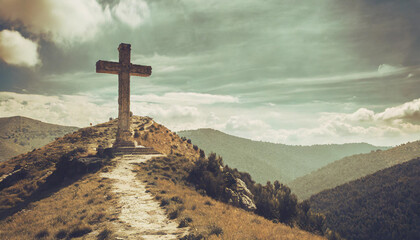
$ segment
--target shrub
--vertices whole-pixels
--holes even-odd
[[[215,225],[211,225],[209,228],[209,235],[214,235],[219,236],[223,234],[223,229],[220,227]]]
[[[201,234],[195,235],[197,234],[190,234],[185,236],[179,239],[182,240],[200,240],[204,239],[204,236]]]
[[[59,230],[55,235],[55,237],[58,239],[64,239],[67,235],[67,231],[63,229]]]
[[[296,221],[296,223],[301,229],[321,235],[325,235],[326,232],[324,231],[325,225],[325,216],[320,214],[312,213],[310,210],[310,204],[308,200],[306,200],[298,204],[298,213]]]
[[[168,199],[164,198],[161,200],[160,207],[161,205],[161,207],[169,205],[170,201]]]
[[[189,226],[189,222],[185,219],[182,219],[179,224],[178,227],[178,228],[182,228],[187,227]]]
[[[109,238],[111,236],[112,232],[112,231],[106,228],[107,229],[102,230],[97,236],[97,239],[100,240],[105,240]]]
[[[291,194],[291,190],[286,186],[282,184],[277,181],[275,181],[273,186],[270,182],[267,182],[266,186],[261,186],[259,183],[254,189],[255,203],[257,207],[257,213],[265,218],[273,220],[274,218],[280,222],[285,223],[291,225],[293,221],[297,215],[297,197],[293,194]]]
[[[208,158],[201,158],[195,162],[190,171],[187,180],[195,185],[198,192],[202,191],[209,196],[217,200],[225,202],[229,202],[225,189],[230,187],[236,182],[234,178],[238,178],[243,181],[254,196],[254,202],[257,208],[255,212],[259,215],[275,222],[279,222],[287,224],[291,226],[297,225],[301,228],[316,234],[323,235],[325,227],[325,216],[320,214],[315,214],[310,211],[310,206],[308,201],[298,204],[297,198],[287,186],[276,180],[273,185],[270,181],[265,185],[255,184],[250,174],[233,169],[223,165],[223,161],[221,157],[217,157],[215,153],[211,153]],[[208,200],[205,205],[212,205]]]
[[[183,203],[183,201],[180,197],[176,196],[175,196],[171,198],[171,201],[178,203]]]
[[[41,239],[47,237],[49,234],[48,230],[45,229],[40,231],[35,235],[36,240],[37,239]]]
[[[180,211],[181,210],[177,209],[172,211],[168,214],[169,219],[173,220],[174,219],[178,218]]]
[[[70,232],[68,236],[70,237],[68,238],[75,238],[83,236],[91,232],[92,231],[91,227],[90,227],[86,225],[81,225],[74,227]]]

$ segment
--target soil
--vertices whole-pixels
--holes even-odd
[[[108,172],[102,173],[102,177],[109,178],[114,180],[113,186],[113,190],[119,199],[118,214],[118,220],[114,221],[114,232],[118,239],[154,239],[159,240],[178,239],[187,233],[187,229],[183,229],[177,228],[178,224],[174,221],[169,220],[164,210],[160,208],[159,203],[151,194],[146,192],[146,187],[144,183],[137,179],[133,164],[146,161],[158,155],[126,155],[113,159],[115,166]]]

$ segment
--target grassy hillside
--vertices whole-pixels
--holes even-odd
[[[113,194],[111,180],[100,176],[100,172],[105,172],[112,168],[114,163],[108,159],[98,155],[100,149],[108,146],[115,140],[116,128],[116,120],[81,130],[68,134],[42,147],[0,163],[0,239],[116,239],[115,221],[122,208],[118,194]],[[139,167],[138,177],[148,182],[149,191],[153,192],[157,200],[169,199],[166,209],[170,218],[179,220],[180,228],[190,224],[191,238],[197,234],[196,238],[185,239],[200,239],[198,235],[202,234],[210,239],[249,239],[249,235],[264,239],[323,239],[325,238],[279,223],[274,223],[257,215],[207,197],[202,191],[197,192],[193,186],[169,180],[170,174],[175,173],[179,174],[189,169],[175,168],[169,163],[161,166],[163,172],[150,171],[146,172]],[[183,158],[192,165],[202,154],[198,148],[161,125],[148,118],[134,116],[132,124],[136,140],[148,147],[153,147],[159,151],[175,158]],[[77,166],[68,165],[78,159],[102,159],[101,168],[94,171],[78,171]],[[179,212],[168,211],[176,207]]]
[[[217,198],[217,191],[211,191],[217,189],[223,192],[225,188],[225,183],[222,176],[215,177],[212,173],[205,171],[199,176],[209,176],[204,179],[205,184],[209,184],[207,190],[202,189],[188,180],[192,169],[202,168],[203,158],[193,163],[180,156],[170,155],[166,157],[159,157],[149,161],[138,165],[138,178],[147,183],[147,191],[150,191],[166,210],[169,217],[178,221],[180,226],[185,227],[190,227],[190,234],[187,239],[282,239],[286,240],[303,239],[326,239],[321,236],[309,233],[301,230],[296,223],[283,224],[279,223],[279,219],[268,219],[260,214],[245,210],[239,207],[231,206],[234,204],[225,202],[221,199]],[[293,211],[297,205],[284,205],[288,210]],[[328,230],[324,234],[328,236],[335,234]],[[274,213],[279,209],[273,209],[268,210]],[[322,216],[319,223],[325,223]],[[224,167],[222,171],[232,171]],[[217,166],[214,170],[221,169]]]
[[[60,137],[68,133],[76,131],[78,128],[45,123],[40,121],[24,117],[17,116],[15,117],[0,118],[0,161],[6,160],[16,155],[30,151],[35,148],[38,148],[54,140],[55,138]]]
[[[250,173],[254,178],[258,182],[264,183],[268,180],[272,181],[277,180],[288,182],[298,177],[302,176],[343,157],[355,154],[368,152],[379,149],[386,149],[363,143],[319,145],[307,146],[295,146],[254,141],[229,135],[213,129],[201,129],[197,130],[182,131],[177,134],[191,140],[208,154],[211,152],[215,152],[221,155],[227,165],[231,166]]]
[[[420,235],[420,213],[419,209],[420,193],[420,157],[413,160],[385,169],[357,180],[317,194],[310,198],[311,205],[318,211],[326,215],[327,226],[339,232],[345,239],[354,240],[416,240]]]
[[[416,141],[398,146],[385,151],[377,151],[366,154],[360,154],[343,158],[305,176],[299,178],[288,184],[297,195],[301,199],[306,199],[315,194],[323,190],[332,188],[375,172],[391,166],[405,162],[420,156],[420,141]]]

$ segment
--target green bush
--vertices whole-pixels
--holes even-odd
[[[243,181],[254,196],[254,202],[257,208],[255,213],[275,222],[280,222],[293,226],[297,225],[302,229],[320,235],[325,235],[325,216],[320,214],[315,214],[310,211],[310,205],[308,200],[298,204],[297,196],[285,185],[276,180],[273,184],[268,181],[266,185],[256,184],[248,173],[240,172],[236,169],[232,169],[224,165],[222,157],[217,157],[215,153],[211,153],[208,158],[201,158],[195,162],[190,171],[187,180],[195,185],[198,190],[204,190],[207,195],[217,200],[225,202],[229,201],[225,189],[230,187],[235,182],[235,178],[239,178]]]

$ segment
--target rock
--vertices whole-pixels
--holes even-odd
[[[244,209],[249,211],[253,211],[257,209],[253,200],[253,195],[242,180],[238,178],[234,178],[230,173],[228,176],[228,181],[232,183],[231,186],[225,189],[226,194],[228,198],[228,202],[235,206],[240,207]]]
[[[62,157],[56,165],[56,170],[52,174],[47,177],[46,181],[47,185],[59,185],[65,178],[71,179],[75,179],[87,173],[97,172],[103,165],[105,160],[97,157],[87,157],[83,158],[69,157]]]
[[[0,177],[0,190],[1,190],[10,186],[16,182],[26,177],[27,175],[27,170],[23,168],[19,165],[16,165],[14,171],[8,174],[4,175]]]

